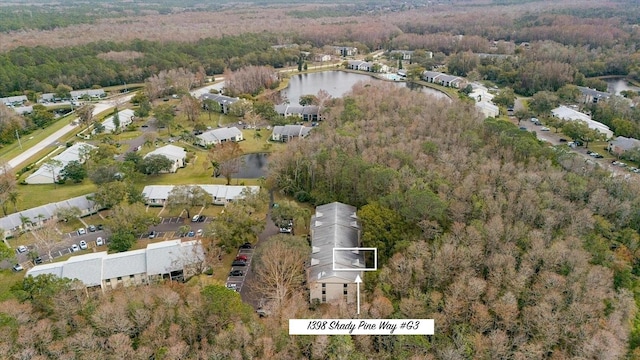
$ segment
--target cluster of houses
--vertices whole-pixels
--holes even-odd
[[[181,281],[205,269],[205,252],[199,240],[184,241],[176,239],[149,244],[143,249],[111,254],[105,251],[73,256],[64,261],[37,265],[27,271],[26,276],[36,276],[47,274],[78,280],[89,289],[104,291],[124,287],[150,284],[165,280]],[[367,265],[360,243],[361,230],[355,206],[335,202],[317,207],[310,224],[311,248],[310,259],[306,271],[310,292],[309,301],[313,303],[335,303],[339,302],[354,303],[357,299],[356,277],[362,278],[364,271],[376,269]],[[145,197],[166,197],[167,189],[145,187]],[[216,186],[220,188],[228,188],[237,197],[244,193],[244,187]],[[149,195],[155,191],[160,192],[164,195]],[[235,188],[243,188],[239,193]],[[199,185],[205,187],[211,185]]]
[[[591,119],[589,115],[585,114],[565,105],[561,105],[551,111],[552,115],[557,118],[562,120],[569,121],[581,121],[587,123],[588,127],[597,131],[603,135],[607,139],[613,138],[613,131],[611,131],[607,125],[601,123]]]
[[[431,71],[424,71],[422,75],[422,79],[427,82],[453,88],[462,89],[466,87],[467,83],[466,79],[464,78],[439,72]]]
[[[212,204],[217,205],[225,205],[243,198],[248,192],[252,193],[256,193],[260,190],[260,186],[243,186],[223,185],[201,184],[199,185],[193,185],[200,187],[212,196]],[[142,194],[146,204],[150,206],[164,206],[171,192],[176,187],[173,185],[149,185],[144,187]]]

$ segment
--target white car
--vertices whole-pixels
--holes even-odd
[[[102,237],[98,237],[96,240],[96,246],[100,246],[104,245],[104,241]]]
[[[78,235],[85,235],[86,233],[86,232],[85,228],[79,228],[77,231]]]
[[[79,246],[81,250],[84,250],[88,249],[88,245],[87,245],[86,241],[82,240],[81,242],[80,240]]]
[[[77,244],[72,244],[71,247],[71,252],[76,252],[80,250],[80,249]]]
[[[198,235],[196,236],[201,236],[203,234],[203,230],[202,229],[198,229],[196,233]]]
[[[542,127],[541,130],[542,131],[550,131],[550,128],[546,127]]]
[[[19,246],[18,246],[17,250],[19,253],[23,253],[28,251],[28,248],[26,246],[22,245],[21,245]]]

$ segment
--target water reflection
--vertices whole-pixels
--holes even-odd
[[[232,176],[235,179],[255,179],[263,177],[266,177],[267,171],[268,157],[268,153],[253,153],[241,156],[241,162],[240,171]]]

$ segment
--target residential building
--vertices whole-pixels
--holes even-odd
[[[238,200],[243,198],[247,192],[257,193],[261,187],[257,186],[241,186],[223,185],[197,184],[192,186],[198,186],[211,195],[213,200],[213,205],[225,205],[230,202]],[[144,187],[142,194],[146,204],[152,206],[163,206],[175,185],[149,185]]]
[[[339,55],[343,57],[350,56],[354,56],[358,54],[358,49],[354,47],[338,46],[334,46],[335,51],[336,55]]]
[[[225,114],[229,113],[230,106],[234,103],[240,100],[239,98],[235,98],[219,94],[205,93],[200,96],[200,100],[211,100],[219,104],[221,112]],[[206,103],[203,103],[203,106],[206,110]]]
[[[46,165],[46,160],[34,173],[27,177],[25,181],[28,184],[51,184],[58,180],[61,171],[70,161],[77,161],[81,163],[85,162],[88,156],[90,150],[96,148],[95,146],[83,142],[79,142],[66,149],[61,153],[53,157],[52,159],[60,163],[55,166]]]
[[[605,136],[606,139],[610,139],[613,137],[613,133],[608,126],[599,122],[592,120],[590,116],[566,106],[562,105],[552,110],[552,115],[560,119],[568,121],[581,121],[586,122],[589,128],[596,130]]]
[[[380,73],[384,73],[388,72],[389,68],[388,66],[380,63],[374,62],[369,62],[358,60],[349,60],[347,64],[347,68],[349,69],[363,71]]]
[[[120,123],[119,127],[120,131],[130,124],[131,124],[135,116],[134,110],[128,109],[123,109],[118,112],[118,118]],[[116,129],[115,125],[113,121],[114,119],[114,114],[102,122],[102,126],[104,127],[104,133],[113,133]],[[95,134],[95,128],[94,131]]]
[[[482,101],[480,102],[476,102],[475,106],[477,110],[481,112],[485,118],[490,117],[497,117],[499,114],[499,107],[487,101]]]
[[[4,238],[15,235],[20,231],[25,231],[38,228],[48,221],[56,219],[56,214],[60,209],[79,208],[81,217],[90,215],[100,210],[98,205],[91,200],[93,194],[81,196],[24,210],[0,218],[0,229],[2,229],[2,234]]]
[[[619,136],[609,142],[608,147],[608,151],[617,155],[620,155],[628,151],[636,149],[640,149],[640,140],[634,138],[630,138]]]
[[[18,95],[20,96],[15,96],[0,98],[0,102],[6,106],[22,106],[25,102],[29,101],[25,95]]]
[[[13,107],[13,110],[17,113],[21,115],[27,114],[31,114],[33,111],[33,106],[29,105],[30,106],[21,106]]]
[[[156,150],[150,152],[143,157],[146,158],[152,155],[160,155],[164,156],[173,162],[173,164],[171,168],[168,172],[172,173],[176,172],[178,168],[182,168],[185,166],[186,158],[186,152],[184,148],[170,144],[156,149]]]
[[[388,53],[393,57],[397,56],[395,55],[401,56],[401,59],[406,61],[410,61],[411,59],[412,54],[413,56],[414,51],[406,50],[392,50]]]
[[[335,248],[352,248],[359,247],[361,230],[356,213],[356,208],[346,204],[335,202],[316,207],[316,211],[311,220],[311,243],[312,247],[310,265],[307,269],[307,282],[309,286],[311,302],[331,303],[340,302],[352,303],[356,301],[357,291],[355,281],[357,276],[363,277],[361,269],[365,269],[365,262],[362,253],[348,250],[334,251]],[[347,270],[333,270],[335,269],[349,269]]]
[[[313,61],[320,62],[326,62],[331,61],[331,55],[327,54],[316,54],[313,59]]]
[[[319,107],[314,105],[305,105],[307,106],[297,105],[281,104],[274,107],[276,112],[282,116],[287,117],[291,116],[295,116],[300,118],[304,121],[317,121],[321,120],[321,116],[319,112]]]
[[[71,91],[70,94],[72,99],[74,100],[78,100],[84,97],[88,97],[93,99],[97,99],[106,97],[106,92],[102,89],[90,89],[86,90],[81,90]]]
[[[435,83],[443,86],[456,88],[460,89],[465,87],[467,84],[466,80],[463,78],[438,72],[430,71],[424,71],[422,77],[423,80],[431,83]]]
[[[238,142],[243,140],[243,134],[238,128],[234,127],[229,127],[225,128],[219,128],[207,131],[201,134],[197,135],[199,145],[205,147],[222,143],[230,141]]]
[[[98,288],[103,291],[123,287],[148,284],[164,280],[182,281],[202,269],[204,262],[204,251],[199,241],[195,240],[183,242],[179,239],[149,244],[143,249],[111,254],[104,252],[99,252],[70,257],[67,261],[37,265],[27,271],[26,276],[37,276],[45,274],[52,274],[59,277],[79,280],[88,288]]]
[[[272,141],[288,142],[297,138],[304,138],[308,135],[312,128],[310,127],[306,127],[303,125],[286,125],[282,126],[274,126],[271,138]]]
[[[55,95],[54,93],[43,93],[38,100],[39,103],[44,103],[53,102],[56,100]]]
[[[607,92],[602,92],[597,90],[586,87],[577,86],[581,93],[581,103],[597,103],[604,100],[608,99],[612,94]]]

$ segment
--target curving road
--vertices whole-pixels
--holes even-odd
[[[70,123],[49,136],[30,148],[26,150],[19,155],[8,161],[8,165],[15,168],[39,152],[46,147],[54,143],[64,136],[75,129],[77,125],[73,125],[76,119]],[[125,96],[114,99],[107,100],[99,102],[96,104],[93,112],[94,116],[102,112],[110,109],[121,103],[128,102],[134,95],[133,93]]]

